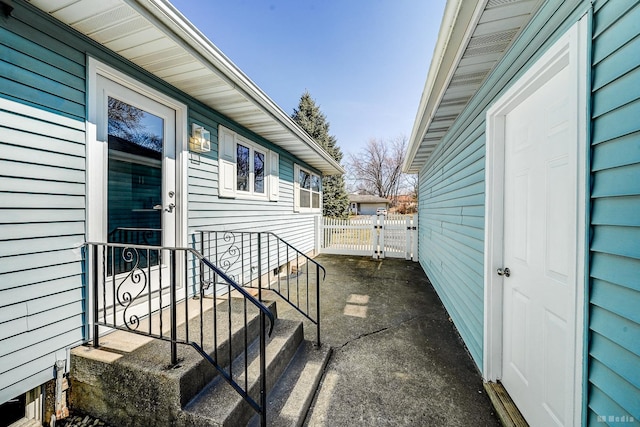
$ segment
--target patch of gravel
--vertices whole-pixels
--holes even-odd
[[[80,414],[71,414],[70,416],[62,420],[60,420],[55,423],[55,427],[111,427],[110,425],[96,418],[94,418],[88,415]]]

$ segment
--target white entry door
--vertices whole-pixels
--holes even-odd
[[[98,139],[107,142],[107,178],[104,184],[107,218],[104,231],[106,242],[160,246],[175,246],[177,201],[176,194],[176,114],[175,110],[102,76],[98,76],[98,87],[100,110],[98,117]]]
[[[576,279],[576,245],[577,153],[575,105],[569,68],[564,67],[527,97],[505,116],[504,245],[504,267],[509,268],[509,277],[504,276],[503,299],[503,352],[502,383],[524,416],[532,426],[563,426],[571,419],[574,364],[574,331]]]
[[[134,329],[139,328],[139,321],[167,304],[170,285],[169,251],[159,247],[176,247],[177,216],[181,208],[179,201],[176,169],[177,111],[137,90],[98,74],[96,80],[96,138],[101,147],[100,166],[95,168],[104,178],[95,183],[101,193],[99,205],[102,217],[99,241],[117,245],[108,247],[104,256],[104,288],[99,305],[103,320]],[[185,287],[181,282],[177,284],[177,299],[184,295]],[[139,245],[147,248],[132,248],[127,245]],[[175,269],[182,271],[183,267],[178,264]]]

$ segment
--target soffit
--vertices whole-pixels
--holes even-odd
[[[344,173],[342,167],[311,138],[280,108],[174,7],[165,0],[30,0],[31,4],[125,58],[243,126],[286,150],[326,175]]]
[[[540,0],[486,0],[480,1],[458,0],[449,0],[447,6],[451,11],[451,22],[447,22],[446,11],[431,65],[409,143],[408,154],[404,166],[405,172],[416,173],[425,165],[432,153],[458,117],[481,86],[522,29],[529,21],[539,5]]]

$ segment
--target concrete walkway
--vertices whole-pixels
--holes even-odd
[[[430,283],[418,263],[392,259],[377,261],[364,257],[322,255],[316,258],[327,270],[327,277],[321,288],[322,344],[334,348],[326,372],[306,421],[307,426],[498,426],[499,421],[483,388],[481,377],[460,339]],[[305,336],[311,340],[315,340],[315,328],[305,323]],[[278,309],[280,317],[295,316],[280,303]]]

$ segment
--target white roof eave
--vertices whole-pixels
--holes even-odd
[[[199,30],[180,13],[168,0],[125,0],[133,6],[137,3],[142,5],[152,16],[160,21],[173,33],[167,35],[177,37],[179,41],[185,43],[185,48],[197,53],[199,57],[212,72],[222,76],[232,84],[237,91],[258,107],[277,124],[283,135],[279,137],[272,137],[268,139],[284,148],[327,175],[340,174],[345,172],[341,165],[334,159],[302,129],[232,62]],[[255,119],[249,118],[235,118],[230,116],[240,124],[250,129]],[[218,107],[212,104],[212,108]]]
[[[429,158],[456,119],[493,69],[502,58],[523,27],[527,24],[540,3],[538,0],[448,0],[446,6],[431,64],[414,123],[403,168],[403,172],[416,173],[427,163]],[[493,42],[487,41],[493,36]]]
[[[31,4],[96,41],[223,115],[279,146],[304,162],[326,175],[341,174],[345,172],[339,163],[334,159],[301,128],[167,0],[30,0]]]
[[[418,150],[422,144],[424,136],[432,121],[459,62],[463,52],[469,41],[478,18],[478,10],[482,9],[487,0],[450,0],[446,3],[444,13],[427,78],[414,123],[403,168],[405,172],[418,173],[417,166],[414,162]],[[434,149],[435,145],[430,148],[429,153]]]

